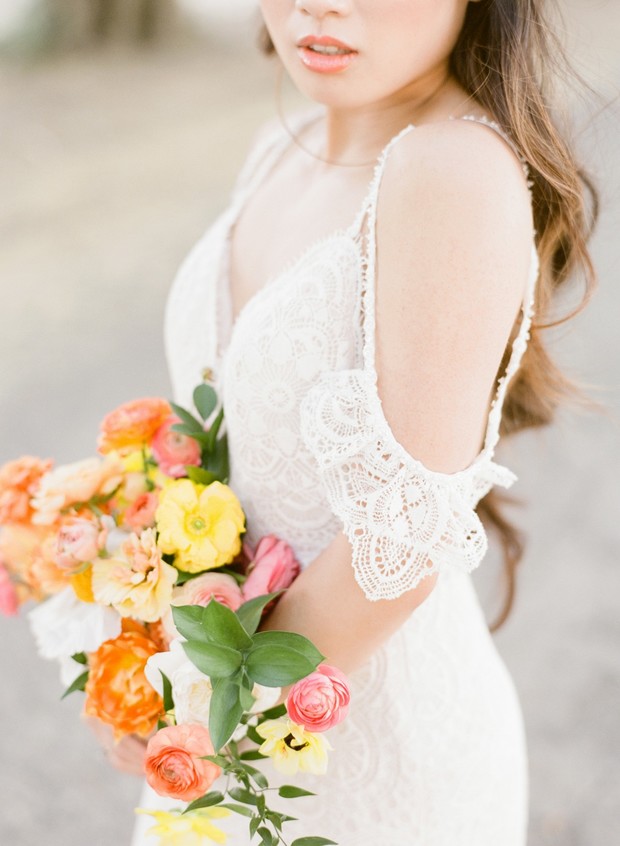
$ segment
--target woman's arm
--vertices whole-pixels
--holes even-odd
[[[497,371],[523,298],[531,254],[532,222],[530,198],[521,165],[508,145],[488,128],[465,121],[451,121],[417,128],[396,144],[387,162],[379,195],[377,218],[376,303],[377,373],[383,411],[397,440],[410,454],[434,471],[448,475],[469,465],[480,451]],[[351,545],[342,531],[299,576],[261,627],[299,632],[313,641],[329,662],[348,672],[355,670],[398,629],[433,590],[439,574],[430,574],[395,599],[370,601],[355,580]]]

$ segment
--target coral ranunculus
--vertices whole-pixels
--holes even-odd
[[[123,631],[118,637],[104,642],[97,651],[89,655],[89,675],[85,690],[86,694],[85,713],[98,718],[112,727],[117,740],[128,734],[134,733],[146,738],[156,727],[158,720],[163,714],[163,700],[146,679],[144,668],[149,657],[159,651],[159,647],[148,637],[136,631]]]
[[[185,724],[163,728],[150,739],[146,750],[145,769],[147,782],[157,794],[185,801],[193,801],[207,792],[221,772],[221,768],[210,761],[204,760],[202,756],[215,754],[208,730],[204,726],[196,724]]]
[[[156,514],[156,522],[159,533],[158,543],[163,552],[176,555],[175,566],[181,570],[194,573],[219,567],[231,562],[241,549],[241,534],[245,529],[245,516],[238,499],[228,486],[216,481],[206,486],[195,483],[188,479],[180,479],[172,482],[161,492],[159,505]]]
[[[158,462],[160,470],[169,476],[177,478],[187,475],[186,470],[186,465],[197,466],[201,464],[201,448],[199,444],[194,438],[172,429],[172,426],[181,422],[180,418],[173,415],[162,424],[153,437],[151,444],[151,448],[154,458]]]
[[[36,492],[36,488],[42,476],[52,468],[52,461],[30,456],[24,456],[0,467],[0,525],[11,523],[27,522],[32,518],[31,498]]]
[[[337,668],[326,664],[320,664],[315,671],[294,684],[287,697],[286,706],[289,717],[295,722],[311,732],[321,732],[326,731],[342,721],[347,715],[350,699],[350,694],[347,677]]]
[[[141,398],[123,404],[106,415],[101,424],[97,445],[100,453],[105,454],[115,450],[122,454],[138,449],[145,445],[149,444],[156,431],[171,414],[172,410],[168,402],[160,398]]]

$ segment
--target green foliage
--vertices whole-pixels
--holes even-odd
[[[320,837],[314,837],[304,837],[296,839],[292,842],[291,846],[337,846],[336,842],[326,838]]]
[[[187,465],[186,469],[188,477],[196,484],[209,485],[213,482],[218,480],[218,476],[209,470],[199,467]]]
[[[279,788],[278,795],[284,798],[296,798],[304,796],[317,795],[310,791],[290,785],[283,785]]]
[[[239,686],[234,682],[224,677],[213,681],[213,691],[209,711],[209,731],[215,751],[219,751],[229,739],[238,725],[243,712],[243,708],[239,700]]]
[[[213,679],[230,677],[238,670],[242,663],[243,657],[239,651],[213,643],[189,642],[183,642],[183,648],[191,662],[203,673]]]
[[[247,673],[254,681],[267,686],[280,687],[291,684],[303,678],[313,672],[316,666],[298,651],[287,646],[275,646],[268,645],[254,647],[247,657],[246,668]]]
[[[162,676],[163,684],[163,697],[164,709],[166,712],[171,711],[174,707],[174,703],[172,695],[172,686],[170,681],[160,668],[160,675]]]
[[[232,610],[216,600],[211,599],[207,605],[202,620],[202,625],[212,642],[239,650],[249,650],[253,645],[253,641],[243,627],[238,616]]]
[[[216,392],[212,386],[205,384],[201,384],[196,387],[193,393],[193,401],[195,406],[203,420],[206,421],[214,410],[217,404],[217,396]]]
[[[84,691],[89,675],[89,671],[87,670],[76,678],[73,682],[65,691],[61,696],[61,700],[62,700],[72,693],[76,691]]]
[[[179,417],[183,424],[175,424],[176,427],[183,425],[187,431],[185,432],[186,434],[197,433],[203,433],[204,429],[203,424],[195,418],[192,414],[182,407],[173,402],[169,403],[175,414]],[[178,427],[176,430],[179,431]]]
[[[88,661],[87,656],[84,652],[80,652],[72,655],[72,659],[78,663],[83,665],[87,665]]]
[[[183,813],[185,813],[202,808],[213,806],[222,803],[225,797],[220,791],[211,791],[204,796],[191,802],[184,810]]]
[[[208,642],[208,637],[202,626],[202,621],[205,608],[197,605],[187,605],[185,606],[171,606],[171,609],[174,623],[180,634],[190,642],[194,640],[201,643]]]
[[[271,600],[280,595],[284,591],[278,591],[268,594],[259,596],[245,602],[235,612],[244,628],[248,634],[254,635],[260,623],[263,611],[266,606]]]

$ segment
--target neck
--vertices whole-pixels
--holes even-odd
[[[336,163],[372,162],[390,138],[409,123],[416,124],[446,119],[465,99],[462,91],[451,78],[446,63],[430,71],[423,79],[418,79],[385,100],[350,108],[327,106],[324,120],[319,129],[319,139],[314,144],[314,149],[321,158]]]

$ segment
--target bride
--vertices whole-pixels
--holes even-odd
[[[224,400],[231,461],[230,483],[247,511],[250,544],[272,531],[290,542],[304,569],[262,627],[301,632],[351,678],[352,702],[348,719],[330,732],[331,754],[328,775],[298,777],[298,784],[317,793],[286,809],[299,820],[285,825],[284,839],[319,833],[347,846],[525,846],[528,820],[528,765],[523,717],[514,683],[494,644],[469,575],[486,554],[488,528],[497,529],[506,557],[507,599],[492,632],[508,615],[521,548],[518,533],[502,515],[497,487],[509,488],[517,476],[494,457],[500,436],[549,423],[562,396],[573,389],[545,353],[543,321],[552,296],[580,265],[592,283],[584,184],[589,185],[553,121],[539,75],[548,66],[551,47],[540,0],[261,0],[265,48],[315,107],[269,121],[255,137],[226,207],[179,268],[167,303],[165,341],[176,401],[188,405],[193,387],[207,374]],[[96,729],[117,767],[141,774],[144,744],[130,737],[113,748],[102,724]],[[221,822],[235,844],[249,843],[246,820],[237,816]],[[157,843],[146,831],[152,820],[140,816],[133,846]],[[170,805],[145,788],[143,807]],[[271,784],[280,782],[265,760]]]

